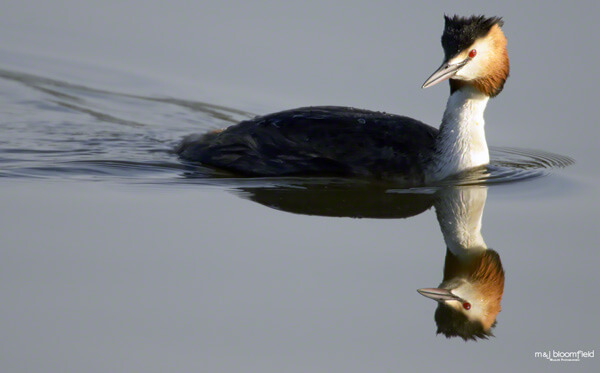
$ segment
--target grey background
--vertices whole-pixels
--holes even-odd
[[[416,288],[436,286],[442,277],[444,244],[432,210],[408,220],[338,219],[294,215],[265,208],[221,189],[187,185],[153,186],[68,181],[2,180],[0,196],[0,370],[8,372],[55,371],[113,372],[117,371],[308,372],[507,370],[596,371],[599,357],[576,363],[553,363],[534,357],[534,351],[598,350],[598,192],[600,167],[598,161],[598,2],[454,2],[443,6],[428,3],[325,1],[282,2],[212,1],[48,2],[4,1],[0,15],[0,63],[3,67],[113,90],[199,100],[260,113],[309,104],[338,104],[410,115],[432,125],[439,123],[448,91],[445,86],[421,90],[420,85],[442,60],[440,38],[444,13],[502,15],[509,44],[511,75],[503,93],[491,101],[486,112],[486,130],[489,144],[541,149],[574,157],[577,164],[546,178],[490,188],[484,216],[483,238],[501,255],[508,276],[495,339],[472,344],[434,336],[434,304],[415,293]]]

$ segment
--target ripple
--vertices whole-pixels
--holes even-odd
[[[107,179],[141,183],[188,183],[223,186],[227,188],[260,185],[265,187],[321,185],[339,185],[340,181],[348,186],[355,185],[356,180],[323,177],[285,178],[254,178],[236,177],[227,172],[182,161],[171,151],[184,135],[226,127],[241,120],[250,118],[254,114],[238,109],[204,102],[165,97],[151,97],[99,89],[34,75],[0,69],[0,79],[4,84],[4,115],[0,120],[4,135],[0,143],[0,178],[68,178],[102,180]],[[485,185],[515,182],[548,175],[552,170],[568,166],[574,162],[571,158],[545,151],[494,146],[490,151],[491,161],[490,165],[455,176],[428,187],[433,189],[450,185]],[[399,185],[387,181],[374,181],[394,191],[420,190],[419,193],[428,193],[427,189]]]
[[[451,186],[481,186],[517,182],[550,175],[552,171],[566,167],[574,163],[572,158],[558,154],[539,150],[507,147],[491,147],[490,152],[490,165],[458,174],[424,187],[396,183],[392,180],[369,180],[378,185],[385,185],[391,193],[434,193],[440,188]],[[238,186],[242,187],[258,182],[262,187],[299,186],[304,187],[316,184],[323,184],[338,185],[342,182],[348,185],[354,185],[358,181],[366,181],[360,178],[320,177],[241,177],[233,175],[225,171],[217,170],[190,162],[183,162],[186,166],[186,171],[180,175],[180,183],[211,184],[220,184],[226,186]]]
[[[516,182],[549,175],[553,170],[563,168],[573,164],[574,160],[569,157],[549,152],[532,149],[525,149],[509,147],[490,147],[490,164],[484,167],[469,171],[453,177],[448,178],[438,184],[442,186],[453,185],[486,185]]]

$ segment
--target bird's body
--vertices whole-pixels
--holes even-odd
[[[387,177],[399,175],[416,182],[425,180],[423,170],[431,155],[438,130],[411,118],[379,112],[344,107],[325,106],[300,108],[267,115],[242,122],[219,133],[206,134],[199,138],[189,137],[183,140],[180,152],[182,156],[241,174],[258,175],[325,174],[376,177]]]
[[[423,84],[424,88],[450,78],[451,93],[439,131],[417,120],[402,116],[352,108],[328,106],[300,108],[267,115],[244,121],[219,132],[186,137],[176,151],[183,158],[245,175],[260,176],[295,175],[338,175],[389,178],[413,184],[430,183],[463,171],[487,164],[489,156],[484,130],[483,113],[489,99],[500,92],[508,75],[508,58],[506,54],[506,40],[500,28],[501,19],[481,17],[447,18],[442,42],[446,55],[443,65]]]

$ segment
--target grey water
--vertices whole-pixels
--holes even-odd
[[[467,1],[448,8],[394,3],[305,2],[294,4],[204,2],[195,6],[183,3],[109,2],[94,5],[68,1],[59,3],[11,4],[0,14],[0,29],[6,38],[0,48],[0,210],[0,370],[4,372],[129,372],[134,371],[287,372],[368,372],[484,369],[488,371],[598,371],[600,356],[553,362],[538,353],[600,350],[598,250],[600,163],[597,93],[598,61],[598,7],[595,3],[485,6]],[[172,151],[183,136],[225,127],[260,114],[307,105],[345,105],[412,116],[437,127],[445,105],[446,87],[419,88],[423,81],[439,64],[443,55],[439,43],[444,13],[502,15],[512,70],[504,92],[488,104],[485,127],[493,161],[486,169],[432,187],[407,189],[390,182],[342,178],[243,178],[179,159]],[[439,217],[443,202],[452,195],[474,195],[483,208],[481,233],[487,245],[499,254],[506,274],[502,305],[492,337],[474,342],[436,335],[435,303],[419,295],[415,289],[438,286],[442,279],[447,243]]]

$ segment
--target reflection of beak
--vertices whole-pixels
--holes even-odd
[[[471,60],[468,58],[456,64],[451,64],[444,62],[425,82],[422,86],[422,88],[426,88],[448,79],[454,76],[458,70],[468,63]]]
[[[461,298],[451,293],[449,290],[440,288],[423,288],[417,290],[420,294],[431,299],[441,302],[448,300],[454,300],[461,301]]]

